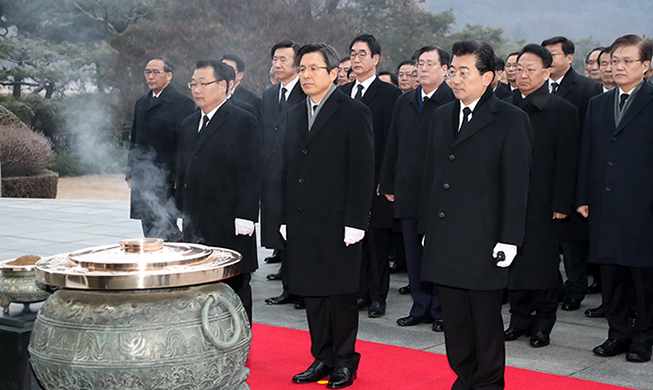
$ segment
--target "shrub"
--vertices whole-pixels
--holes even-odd
[[[51,143],[46,137],[41,134],[32,131],[24,125],[0,125],[0,160],[2,177],[29,176],[40,172],[51,165],[54,156]]]

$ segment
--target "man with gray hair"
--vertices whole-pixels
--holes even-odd
[[[354,100],[338,89],[334,83],[338,76],[338,58],[334,49],[325,43],[304,45],[296,54],[301,88],[308,95],[305,100],[289,109],[283,124],[286,128],[282,190],[282,222],[279,231],[287,243],[286,271],[290,293],[304,296],[311,341],[311,353],[315,359],[308,369],[292,378],[294,383],[312,383],[329,376],[328,388],[345,388],[355,381],[360,355],[354,350],[358,326],[357,296],[361,268],[362,240],[368,227],[368,218],[374,186],[374,147],[371,112],[363,103]]]
[[[156,56],[148,62],[143,72],[150,91],[135,103],[126,176],[127,184],[131,190],[130,219],[140,219],[145,237],[161,238],[167,241],[180,241],[181,233],[176,226],[177,213],[174,204],[174,175],[176,159],[179,127],[182,121],[195,111],[195,104],[191,99],[176,90],[170,83],[173,76],[173,66],[166,57]]]

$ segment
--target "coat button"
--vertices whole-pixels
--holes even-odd
[[[302,149],[302,154],[307,155],[308,154],[308,150],[306,149]]]
[[[276,150],[272,150],[272,154],[275,154],[276,152]]]
[[[455,156],[452,154],[453,155],[449,155],[448,158],[448,159],[452,161],[455,160]]]
[[[199,158],[196,156],[197,155],[193,156],[193,160],[197,160]]]
[[[611,188],[610,187],[606,187],[606,192],[610,192],[611,190]]]
[[[612,137],[612,141],[616,141],[617,139],[617,137]]]
[[[446,182],[443,186],[444,189],[449,189],[450,187],[451,186],[447,183]]]
[[[441,218],[441,219],[445,217],[445,213],[441,212],[437,215]]]
[[[614,165],[613,162],[608,162],[608,166],[611,167]]]
[[[297,213],[300,214],[302,213],[302,209],[301,208],[297,208]]]
[[[185,182],[183,185],[184,190],[185,189],[189,188],[188,187],[188,186]]]
[[[275,126],[274,131],[278,131],[278,127],[276,127]]]
[[[301,178],[298,180],[299,184],[304,184],[304,180],[305,179]]]

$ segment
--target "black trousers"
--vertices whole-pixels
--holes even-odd
[[[390,271],[389,268],[389,241],[391,233],[391,228],[370,228],[363,240],[363,251],[361,267],[360,285],[358,297],[368,301],[377,301],[385,303],[389,290]]]
[[[311,340],[311,352],[314,358],[333,368],[341,366],[357,370],[360,358],[360,354],[355,351],[355,343],[357,335],[359,316],[355,293],[343,295],[320,297],[305,297],[306,310]]]
[[[553,289],[537,290],[509,290],[508,295],[511,316],[510,325],[518,329],[532,329],[533,333],[540,331],[550,334],[556,320],[556,313],[558,305],[558,288]],[[536,314],[531,315],[532,311]]]
[[[223,280],[223,282],[231,287],[239,297],[241,299],[249,320],[250,326],[251,328],[252,320],[252,292],[250,283],[251,279],[251,273],[242,273],[227,279]]]
[[[499,390],[505,387],[504,375],[505,367],[505,344],[501,311],[503,296],[503,290],[480,291],[455,288],[438,285],[445,331],[446,350],[449,364],[458,377],[452,386],[452,390]]]
[[[588,286],[587,265],[587,259],[589,247],[588,239],[579,241],[562,241],[560,245],[563,254],[563,258],[567,279],[564,284],[564,294],[566,298],[574,298],[582,302],[586,294]]]
[[[603,309],[609,324],[609,338],[636,343],[653,343],[653,268],[630,267],[615,265],[601,265],[601,277],[603,300]],[[633,302],[637,312],[636,320],[633,326],[629,315]]]
[[[422,238],[417,232],[418,228],[419,220],[411,219],[401,219],[406,257],[406,263],[412,300],[414,301],[410,311],[410,315],[420,318],[432,318],[438,320],[442,320],[442,315],[440,305],[440,300],[437,287],[435,284],[421,280],[421,272],[423,249],[421,242]]]

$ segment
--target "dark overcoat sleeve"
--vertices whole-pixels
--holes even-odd
[[[552,211],[561,213],[569,216],[574,210],[574,201],[581,133],[577,108],[571,104],[560,104],[559,115],[559,123],[556,146],[556,154],[553,186]]]

